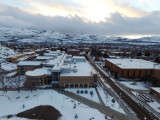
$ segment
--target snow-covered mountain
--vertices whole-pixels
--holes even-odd
[[[6,28],[2,27],[4,28],[0,28],[0,41],[4,41],[21,42],[27,42],[31,43],[38,42],[51,42],[59,44],[64,43],[62,44],[77,43],[119,43],[136,44],[149,44],[149,45],[153,44],[160,45],[160,36],[146,37],[141,38],[137,39],[131,39],[122,37],[108,36],[103,36],[87,34],[80,34],[64,33],[60,33],[52,31],[47,31],[45,30],[41,31],[28,29],[12,28]]]

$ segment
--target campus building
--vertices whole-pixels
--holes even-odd
[[[44,55],[44,56],[37,57],[37,62],[41,62],[41,67],[36,68],[36,69],[25,72],[26,78],[26,86],[38,86],[48,84],[52,84],[53,86],[68,87],[89,87],[96,86],[97,79],[97,75],[93,68],[92,67],[85,58],[84,56],[73,56],[72,58],[72,55],[65,54],[65,52],[50,51],[49,53],[45,54]]]
[[[67,52],[67,54],[73,55],[74,56],[78,56],[80,54],[80,50],[74,49],[69,49]]]
[[[106,59],[106,62],[105,63],[107,68],[111,69],[109,70],[111,71],[118,74],[120,77],[125,78],[140,78],[147,74],[151,74],[150,73],[155,75],[160,78],[160,70],[156,69],[155,68],[156,63],[140,59]]]
[[[34,70],[34,69],[42,67],[42,62],[40,61],[20,61],[17,65],[17,70],[19,75],[25,75],[25,71],[26,72],[30,70]]]

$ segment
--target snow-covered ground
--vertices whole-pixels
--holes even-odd
[[[98,89],[98,93],[99,92],[102,99],[105,105],[108,106],[113,109],[124,114],[125,114],[125,113],[121,107],[119,105],[117,101],[105,91],[103,91],[105,90],[101,87],[96,88]],[[113,99],[115,100],[115,103],[112,102],[112,98]]]
[[[99,99],[96,92],[95,88],[68,88],[70,89],[66,89],[64,90],[70,91],[81,96],[96,102],[100,103]],[[104,90],[100,87],[97,87],[98,91],[99,92],[102,99],[105,105],[111,108],[112,109],[116,110],[117,111],[125,114],[125,113],[121,107],[119,105],[117,101],[116,100],[114,104],[112,101],[113,97],[111,97],[107,92],[107,96]],[[93,95],[90,94],[90,91],[94,92],[93,93]],[[85,90],[89,91],[88,92],[86,95]],[[77,93],[77,90],[79,90],[79,93]],[[83,91],[83,93],[80,92]]]
[[[160,103],[158,103],[158,102],[154,100],[154,101],[149,102],[145,102],[155,110],[158,112],[160,112]],[[140,98],[136,96],[140,93],[136,92],[132,92],[138,99]]]
[[[6,71],[16,70],[17,68],[17,64],[6,62],[5,63],[1,63],[1,69],[5,70]]]
[[[135,85],[133,84],[134,82],[128,81],[124,81],[120,83],[122,84],[129,88],[139,90],[150,90],[146,87],[148,86],[143,82],[135,82],[136,84]]]
[[[16,54],[14,51],[14,50],[11,49],[1,45],[0,43],[0,58],[4,59],[8,57]]]
[[[91,100],[99,103],[99,99],[96,92],[95,88],[68,88],[70,89],[66,89],[64,90],[70,91],[74,93],[79,95],[88,99],[92,99]],[[91,90],[93,93],[93,95],[90,94]],[[80,93],[77,93],[77,89],[79,92]],[[86,90],[88,93],[85,93]],[[83,93],[80,92],[83,91]]]
[[[19,93],[16,91],[11,91],[7,93],[0,92],[0,95],[7,95],[5,96],[0,96],[0,100],[1,100],[0,104],[0,108],[4,108],[2,109],[4,110],[0,109],[0,117],[6,115],[11,114],[15,114],[40,105],[50,105],[54,107],[58,110],[60,111],[63,116],[59,119],[62,120],[75,120],[75,114],[77,114],[79,120],[88,120],[92,117],[94,117],[94,120],[104,120],[105,115],[96,110],[76,101],[65,96],[53,90],[38,90],[36,91],[31,92],[29,91],[22,91]],[[23,108],[23,103],[25,106],[25,108]],[[72,108],[75,106],[76,106],[76,108]],[[8,98],[7,96],[9,96],[9,100]]]
[[[23,118],[17,117],[13,117],[11,118],[0,118],[0,120],[34,120],[32,119]]]
[[[158,112],[160,112],[160,103],[159,103],[155,101],[153,102],[149,102],[148,104],[154,109]]]

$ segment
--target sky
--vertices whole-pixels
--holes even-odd
[[[153,35],[160,35],[160,0],[0,0],[0,27],[9,27],[28,28],[44,30],[53,30],[58,32],[77,33],[84,33],[106,35],[130,36]]]

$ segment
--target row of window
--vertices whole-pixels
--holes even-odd
[[[70,82],[81,81],[94,81],[91,79],[82,78],[80,79],[60,79],[62,83],[63,82],[70,81]]]

